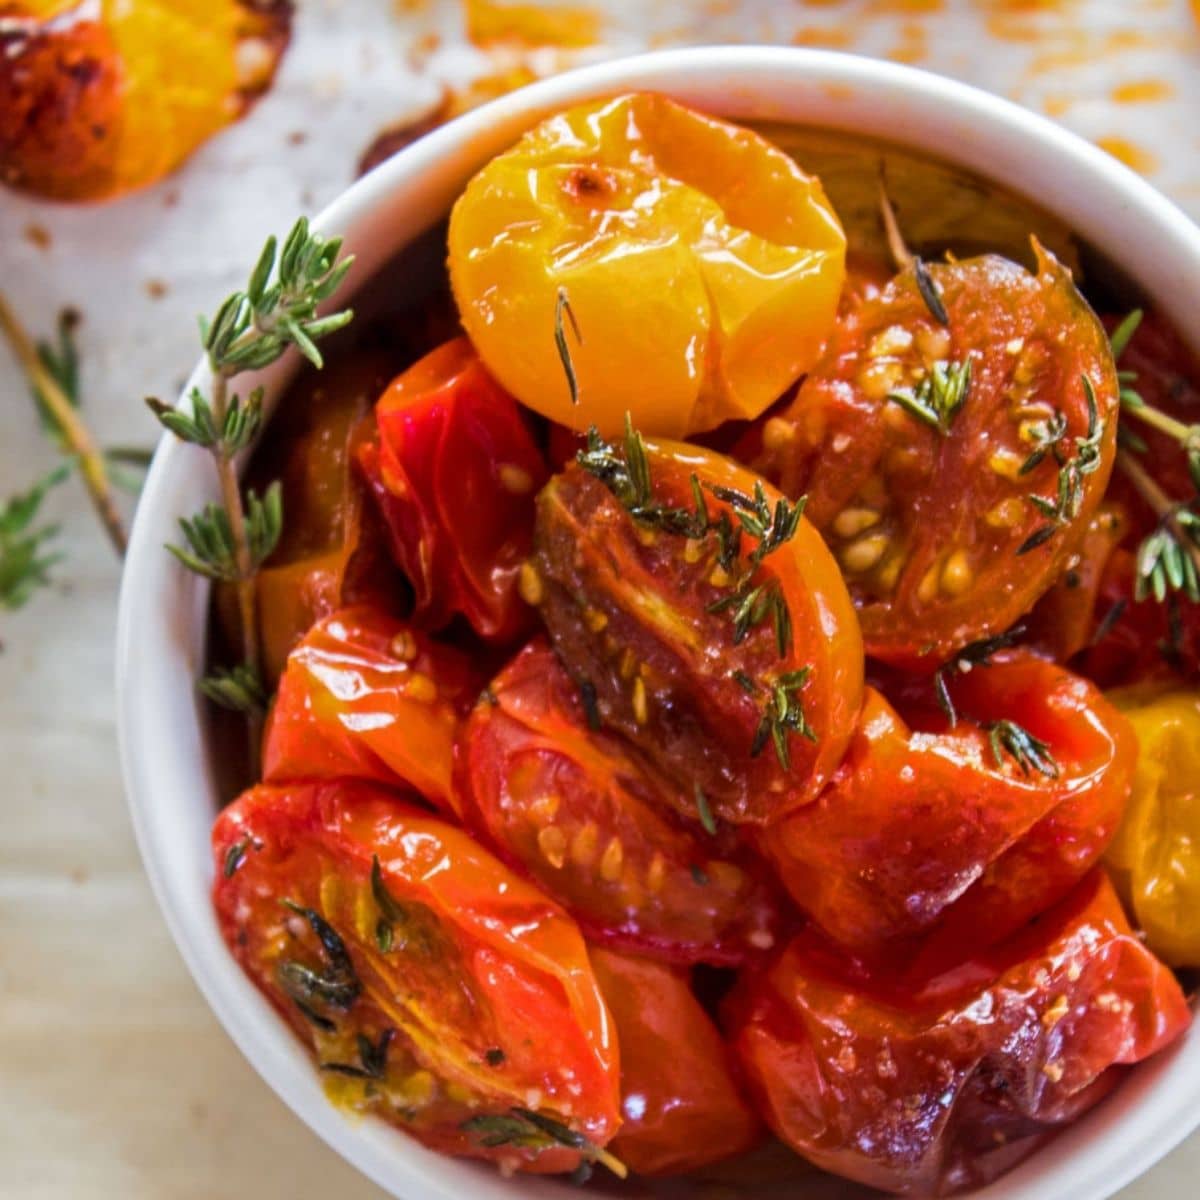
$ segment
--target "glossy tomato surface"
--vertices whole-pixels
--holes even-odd
[[[541,612],[559,655],[576,679],[594,689],[598,714],[606,725],[635,741],[662,772],[677,781],[685,814],[758,824],[811,800],[842,757],[860,703],[863,663],[857,620],[836,565],[814,527],[790,512],[781,495],[726,457],[689,445],[647,442],[630,433],[623,449],[599,442],[551,481],[539,496],[533,574]],[[748,531],[746,517],[766,531],[760,537]],[[773,539],[781,523],[792,533]]]
[[[387,524],[393,556],[412,585],[415,600],[412,618],[423,627],[437,630],[461,613],[481,637],[505,642],[531,624],[531,615],[517,593],[517,571],[531,546],[534,496],[546,478],[545,463],[514,400],[490,376],[466,338],[457,338],[435,349],[394,380],[374,408],[379,440],[360,449],[359,458]]]
[[[1119,1079],[1113,1066],[1139,1061],[1169,1043],[1190,1024],[1188,1005],[1173,974],[1147,951],[1129,926],[1107,878],[1096,870],[1057,907],[1005,944],[967,958],[954,969],[919,986],[848,971],[845,961],[812,933],[799,936],[766,972],[746,980],[730,1007],[730,1031],[763,1115],[777,1135],[814,1164],[863,1183],[908,1196],[939,1195],[983,1184],[1036,1148],[1040,1136],[1075,1118],[1105,1095]]]
[[[352,777],[415,790],[436,807],[452,812],[453,746],[460,722],[482,685],[483,675],[462,651],[434,640],[411,625],[370,607],[351,607],[317,622],[290,656],[269,717],[263,748],[263,775],[265,782]]]
[[[255,787],[223,812],[214,827],[215,904],[223,936],[243,968],[313,1051],[334,1098],[346,1106],[379,1115],[435,1149],[493,1160],[508,1168],[541,1172],[572,1170],[581,1157],[523,1114],[529,1112],[602,1146],[619,1125],[619,1064],[608,1015],[577,928],[562,910],[501,865],[464,833],[370,784],[344,781]]]
[[[761,832],[757,843],[770,856],[794,899],[828,935],[855,953],[906,963],[920,946],[926,954],[952,958],[1004,937],[1059,900],[1096,861],[1116,827],[1130,790],[1136,745],[1127,721],[1087,682],[1039,659],[980,666],[952,685],[959,716],[954,729],[912,730],[880,694],[870,689],[848,755],[816,802]],[[1008,719],[1042,742],[1051,762],[1022,764],[1007,748],[992,746],[989,724]],[[920,937],[936,930],[933,946]]]
[[[642,953],[671,960],[735,963],[774,944],[779,918],[773,892],[765,885],[766,865],[740,846],[731,828],[710,835],[699,822],[680,817],[679,786],[663,778],[632,744],[609,731],[591,727],[581,692],[544,639],[529,644],[489,686],[466,723],[458,746],[458,791],[467,821],[500,856],[518,867],[577,918],[590,938],[636,948]]]
[[[599,984],[614,1021],[622,1053],[621,1087],[623,1124],[610,1148],[634,1173],[645,1175],[673,1175],[688,1172],[746,1152],[762,1138],[762,1124],[741,1094],[733,1073],[731,1056],[713,1022],[696,999],[684,972],[629,955],[592,947],[589,954]]]
[[[833,321],[844,272],[845,236],[819,182],[758,134],[686,108],[662,95],[640,93],[584,103],[548,119],[483,168],[469,183],[452,211],[448,238],[450,276],[465,328],[489,368],[522,403],[571,428],[618,435],[627,410],[644,431],[675,438],[711,428],[726,419],[756,417],[813,363]],[[563,370],[554,333],[560,329],[573,363],[574,393]]]
[[[996,255],[905,270],[877,297],[867,296],[843,316],[823,355],[788,408],[774,418],[754,465],[791,496],[808,495],[807,515],[834,548],[859,609],[868,654],[904,666],[930,670],[965,644],[1006,630],[1056,581],[1100,501],[1110,474],[1116,442],[1117,380],[1105,331],[1071,282],[1070,273],[1043,251],[1037,276]],[[923,419],[912,412],[922,404],[942,419]],[[1096,402],[1093,416],[1086,379]]]

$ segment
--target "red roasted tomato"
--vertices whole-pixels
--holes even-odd
[[[1137,1062],[1164,1046],[1190,1024],[1188,1005],[1173,974],[1146,949],[1128,925],[1111,885],[1098,869],[1046,916],[1003,945],[971,956],[955,969],[916,988],[869,975],[852,976],[844,961],[812,932],[800,935],[767,971],[745,981],[729,1008],[734,1044],[768,1124],[788,1145],[817,1165],[874,1187],[906,1195],[930,1196],[985,1183],[1035,1149],[1041,1136],[1075,1118],[1105,1095],[1119,1079],[1113,1065]]]
[[[253,788],[220,815],[212,835],[217,874],[214,896],[220,927],[231,951],[264,994],[312,1048],[335,1100],[389,1120],[436,1150],[493,1160],[504,1167],[537,1172],[570,1171],[585,1157],[599,1158],[619,1125],[619,1064],[608,1015],[577,928],[561,909],[503,867],[464,833],[370,784],[347,781]]]
[[[867,654],[899,665],[930,670],[969,642],[1004,631],[1059,577],[1103,494],[1111,471],[1116,439],[1117,383],[1107,336],[1063,267],[1040,248],[1038,275],[996,255],[905,270],[876,299],[869,296],[845,313],[825,352],[789,407],[765,423],[752,464],[791,496],[808,495],[807,514],[834,549],[859,609]],[[1091,413],[1085,379],[1089,381],[1097,404]]]
[[[546,479],[546,466],[514,400],[492,379],[465,338],[458,338],[435,349],[393,381],[375,406],[379,440],[359,450],[359,459],[389,527],[392,553],[412,585],[415,596],[414,619],[425,628],[438,629],[460,612],[483,638],[510,640],[530,624],[530,614],[516,592],[516,574],[531,547],[534,495]]]
[[[778,917],[771,893],[762,882],[763,864],[740,849],[730,828],[711,835],[698,823],[678,816],[678,788],[661,777],[629,743],[612,733],[592,728],[580,691],[544,640],[528,645],[488,688],[465,725],[458,749],[459,792],[466,819],[501,856],[521,869],[579,920],[588,936],[675,961],[734,963],[773,944]]]
[[[923,939],[926,961],[962,954],[1005,937],[1064,896],[1098,859],[1117,826],[1131,785],[1137,743],[1126,719],[1086,681],[1043,661],[1030,659],[977,667],[951,685],[960,718],[955,729],[911,730],[881,695],[869,689],[861,720],[846,758],[817,802],[763,831],[757,839],[795,900],[831,938],[868,959],[905,962],[915,953],[918,938],[936,930],[932,943]],[[1036,742],[1023,761],[1000,740],[1007,727],[996,722],[1016,722]]]
[[[290,656],[270,716],[264,739],[263,776],[266,782],[345,777],[356,777],[414,789],[438,808],[452,812],[453,745],[461,719],[482,686],[482,676],[461,650],[434,641],[405,623],[369,607],[346,608],[317,623]]]
[[[623,1124],[610,1149],[633,1171],[642,1175],[673,1175],[696,1170],[752,1149],[763,1135],[760,1121],[741,1094],[731,1069],[731,1057],[715,1026],[690,989],[686,975],[677,970],[636,957],[593,948],[589,955],[599,984],[613,1018],[622,1052],[621,1085]]]
[[[564,663],[579,682],[593,690],[603,723],[635,741],[662,772],[677,781],[680,809],[691,818],[758,824],[811,800],[842,757],[861,698],[863,662],[857,620],[836,566],[815,529],[777,493],[730,459],[690,445],[645,442],[631,430],[621,450],[596,438],[576,462],[554,477],[538,497],[536,552],[525,580]]]

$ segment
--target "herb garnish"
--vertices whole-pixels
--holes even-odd
[[[884,398],[898,404],[912,415],[944,436],[948,434],[955,418],[967,401],[972,377],[972,359],[968,356],[960,362],[933,362],[915,387],[889,391]]]
[[[718,827],[706,794],[698,782],[694,786],[694,799],[698,817],[702,827],[711,837],[716,835]]]
[[[280,964],[277,973],[280,986],[311,1020],[319,1004],[345,1012],[354,1004],[361,992],[361,986],[344,942],[328,922],[314,910],[284,899],[283,905],[306,920],[321,944],[328,964],[322,973],[292,959]]]
[[[961,648],[952,658],[936,670],[933,679],[935,692],[939,706],[947,718],[949,727],[953,729],[957,725],[958,715],[948,687],[950,673],[965,674],[977,667],[991,665],[992,656],[999,651],[1014,646],[1025,632],[1025,625],[1019,624],[998,635],[972,642]]]
[[[1030,457],[1022,466],[1021,473],[1038,465],[1047,454],[1052,454],[1059,467],[1055,498],[1049,499],[1035,493],[1028,494],[1027,499],[1049,523],[1034,530],[1017,549],[1017,555],[1023,555],[1044,544],[1060,529],[1080,515],[1083,499],[1084,477],[1097,471],[1101,464],[1101,447],[1106,423],[1100,419],[1094,387],[1088,375],[1084,373],[1081,377],[1088,409],[1087,433],[1074,439],[1075,454],[1069,458],[1062,448],[1064,432],[1056,432],[1065,419],[1059,410],[1043,426],[1038,435],[1039,443]]]
[[[582,346],[583,338],[565,288],[560,286],[557,291],[554,324],[554,337],[561,364],[566,378],[572,405],[579,404],[579,389],[577,376],[567,341],[564,323],[564,314],[569,321],[576,342]]]
[[[478,1139],[479,1145],[489,1148],[504,1146],[541,1151],[559,1146],[578,1151],[585,1161],[601,1163],[619,1178],[625,1179],[628,1173],[625,1164],[603,1148],[559,1121],[532,1110],[514,1106],[505,1114],[480,1114],[463,1121],[459,1128]]]
[[[430,929],[416,919],[416,909],[423,906],[403,904],[390,893],[383,878],[381,865],[377,855],[372,858],[371,879],[371,889],[373,897],[382,915],[376,926],[376,940],[381,952],[388,953],[394,948],[402,951],[428,954],[432,948],[432,935]]]
[[[204,692],[219,703],[248,714],[251,751],[257,756],[259,719],[264,699],[254,577],[279,540],[283,519],[280,486],[274,482],[262,496],[241,492],[235,460],[251,444],[263,421],[263,390],[257,387],[244,398],[229,391],[229,381],[240,374],[269,366],[292,345],[317,369],[324,363],[316,342],[347,324],[353,318],[350,309],[319,317],[317,307],[337,291],[350,268],[353,257],[340,258],[341,238],[326,239],[310,230],[307,220],[300,218],[279,247],[274,237],[268,238],[245,288],[228,296],[210,320],[201,320],[201,337],[213,381],[208,398],[196,387],[189,392],[190,412],[175,409],[152,398],[146,401],[160,423],[182,440],[207,450],[212,455],[221,491],[221,505],[210,504],[192,518],[180,521],[185,544],[168,547],[186,567],[211,579],[227,581],[236,588],[241,628],[241,664],[210,679]]]
[[[765,689],[767,696],[760,721],[756,729],[750,751],[751,757],[757,757],[765,747],[768,740],[772,741],[779,764],[785,771],[790,769],[790,756],[787,738],[788,732],[794,732],[815,743],[817,735],[807,721],[799,694],[810,673],[810,668],[806,666],[780,676]],[[760,689],[752,680],[748,681],[755,691],[751,692],[743,678],[737,680],[749,694],[756,695]]]
[[[388,1050],[395,1033],[395,1029],[387,1028],[380,1035],[378,1044],[374,1044],[365,1034],[359,1033],[355,1039],[359,1053],[360,1065],[331,1062],[319,1063],[319,1070],[365,1080],[381,1080],[385,1079]]]
[[[47,545],[57,536],[59,526],[52,524],[33,526],[47,493],[66,479],[69,473],[68,465],[63,464],[45,476],[26,492],[15,495],[0,504],[0,607],[11,610],[21,608],[38,589],[50,586],[50,569],[63,558],[60,553],[47,550]]]
[[[988,733],[989,741],[997,767],[1002,769],[1005,751],[1010,754],[1026,776],[1033,769],[1050,778],[1058,778],[1059,768],[1047,743],[1035,737],[1021,726],[1010,720],[1000,720],[985,724],[982,728]]]
[[[222,872],[223,878],[231,879],[245,859],[247,850],[251,842],[251,838],[247,835],[228,849],[224,858]]]
[[[602,719],[599,711],[597,691],[593,682],[588,679],[582,679],[579,684],[580,696],[589,730],[596,732],[602,728]]]
[[[927,266],[919,256],[914,256],[912,262],[917,288],[925,305],[938,323],[945,327],[949,327],[950,321],[938,288]]]

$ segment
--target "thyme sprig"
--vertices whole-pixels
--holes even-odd
[[[491,1148],[506,1146],[539,1151],[561,1146],[579,1152],[584,1161],[599,1163],[620,1179],[627,1178],[628,1170],[624,1163],[602,1147],[555,1119],[530,1109],[514,1106],[506,1114],[478,1114],[461,1123],[460,1129],[476,1138],[481,1146]]]
[[[283,960],[277,971],[278,981],[285,992],[308,1015],[322,1007],[345,1011],[351,1008],[361,993],[362,988],[343,940],[326,920],[313,909],[302,906],[290,900],[282,900],[284,907],[305,919],[320,943],[326,960],[325,970],[320,971],[294,960]]]
[[[1121,449],[1117,455],[1117,464],[1159,519],[1158,523],[1139,545],[1135,558],[1135,599],[1141,601],[1152,594],[1160,604],[1176,593],[1181,593],[1194,602],[1200,602],[1200,498],[1194,497],[1188,501],[1173,501],[1151,476],[1143,464],[1129,450]]]
[[[768,741],[772,743],[780,766],[786,771],[790,769],[789,733],[795,733],[815,742],[817,735],[807,720],[801,701],[800,693],[811,672],[807,666],[780,676],[765,688],[766,697],[760,720],[755,732],[751,747],[751,758],[761,754]],[[764,689],[743,673],[735,673],[736,680],[750,696],[758,696]]]
[[[987,723],[982,728],[987,732],[992,753],[998,768],[1003,768],[1005,752],[1011,756],[1026,776],[1035,770],[1049,778],[1059,778],[1059,767],[1047,743],[1039,739],[1015,722],[1006,719]]]
[[[1033,531],[1017,549],[1017,556],[1026,554],[1044,544],[1062,528],[1078,517],[1083,503],[1085,477],[1100,469],[1102,461],[1102,444],[1106,423],[1100,418],[1097,399],[1090,377],[1086,373],[1081,376],[1087,407],[1087,427],[1085,435],[1074,438],[1074,454],[1069,454],[1064,447],[1066,427],[1065,415],[1059,409],[1042,424],[1036,435],[1037,441],[1033,452],[1022,465],[1020,472],[1026,474],[1039,464],[1047,454],[1052,454],[1058,466],[1056,494],[1049,499],[1036,493],[1028,493],[1027,500],[1048,522]]]
[[[50,571],[63,555],[48,548],[58,534],[58,526],[54,524],[35,525],[46,495],[68,477],[69,467],[64,463],[46,475],[25,492],[17,494],[0,503],[0,607],[13,611],[27,603],[35,592],[51,584]]]
[[[387,1028],[380,1034],[378,1043],[373,1043],[367,1035],[360,1033],[356,1035],[356,1045],[359,1055],[359,1063],[321,1062],[319,1066],[320,1070],[362,1080],[373,1081],[383,1081],[386,1075],[387,1060],[390,1044],[395,1035],[395,1029]]]
[[[947,718],[949,727],[953,729],[957,725],[958,714],[949,689],[949,681],[952,676],[965,675],[977,667],[990,667],[994,655],[1017,644],[1026,629],[1022,623],[998,635],[972,642],[961,648],[955,656],[938,668],[933,677],[935,693],[939,706]]]
[[[255,595],[255,574],[279,541],[283,519],[280,485],[273,482],[262,495],[240,489],[235,458],[251,444],[263,422],[263,391],[257,387],[244,397],[230,391],[229,382],[241,373],[265,368],[293,346],[317,369],[324,363],[316,342],[346,325],[354,314],[348,309],[320,316],[318,307],[338,290],[353,262],[352,256],[340,257],[341,239],[316,235],[301,217],[281,243],[269,237],[244,288],[229,294],[210,319],[200,318],[201,338],[212,378],[210,395],[191,388],[188,409],[176,410],[151,397],[147,402],[160,424],[179,438],[211,453],[220,487],[221,501],[180,522],[183,543],[167,547],[189,569],[211,579],[228,582],[236,588],[241,632],[241,662],[201,684],[207,696],[247,714],[251,748],[256,756],[264,690]]]
[[[932,363],[915,387],[889,391],[884,398],[899,405],[912,415],[944,436],[948,436],[954,420],[968,399],[972,375],[972,359],[968,356],[961,361],[941,361]]]

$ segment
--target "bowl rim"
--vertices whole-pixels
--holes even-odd
[[[606,61],[543,80],[458,117],[387,160],[340,194],[311,224],[323,234],[343,233],[361,262],[352,288],[358,290],[393,252],[442,218],[454,194],[479,165],[543,116],[572,102],[637,89],[656,90],[728,118],[791,119],[801,106],[817,128],[883,138],[984,175],[1021,194],[1023,181],[1041,188],[1035,199],[1112,257],[1148,295],[1180,317],[1184,337],[1200,350],[1200,307],[1183,305],[1200,279],[1200,228],[1153,187],[1105,153],[1048,119],[1000,97],[915,68],[826,50],[761,46],[722,46],[667,50]],[[205,463],[185,445],[164,434],[156,449],[132,528],[120,593],[116,648],[117,724],[122,773],[137,844],[159,908],[197,986],[233,1041],[280,1098],[335,1151],[389,1193],[412,1200],[459,1200],[465,1186],[477,1200],[567,1196],[560,1185],[524,1177],[514,1184],[485,1169],[436,1154],[377,1121],[350,1119],[326,1101],[306,1051],[240,970],[220,939],[208,900],[212,871],[208,835],[217,796],[194,679],[202,661],[209,586],[182,570],[161,547],[176,533],[176,518],[216,495]],[[1114,1096],[1056,1138],[1054,1150],[1041,1152],[974,1196],[999,1200],[1104,1200],[1174,1148],[1200,1121],[1200,1028],[1133,1072]],[[296,367],[294,354],[260,376],[269,394],[276,394]],[[211,379],[202,361],[182,388],[181,398]]]

